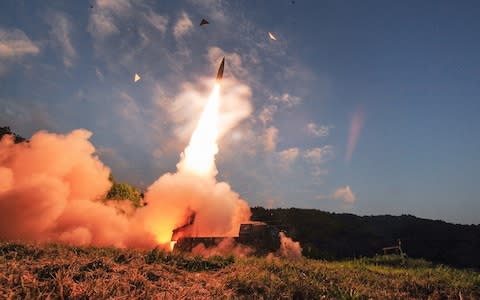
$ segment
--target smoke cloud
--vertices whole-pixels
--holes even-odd
[[[31,240],[41,242],[58,241],[70,244],[125,247],[149,247],[155,245],[154,236],[144,230],[141,223],[117,213],[116,209],[104,205],[100,200],[104,197],[111,185],[108,179],[110,171],[95,155],[95,148],[88,140],[92,134],[88,131],[80,129],[65,135],[59,135],[41,131],[32,136],[30,142],[15,144],[11,136],[5,135],[0,142],[0,238],[12,240]]]
[[[296,242],[287,236],[282,232],[279,233],[280,239],[280,247],[279,252],[280,256],[285,258],[292,259],[300,259],[302,256],[302,249],[299,242]]]
[[[192,254],[197,255],[201,255],[207,257],[218,255],[233,255],[237,257],[242,257],[247,256],[255,252],[255,249],[251,247],[234,242],[236,241],[232,238],[225,238],[217,245],[213,247],[206,248],[204,244],[200,244],[196,246],[192,249]]]
[[[216,182],[215,177],[201,177],[185,172],[179,172],[174,174],[168,173],[164,175],[151,185],[145,194],[145,198],[148,204],[148,209],[139,211],[137,217],[143,220],[150,231],[154,232],[158,242],[164,244],[169,243],[174,229],[186,224],[190,212],[195,212],[194,222],[183,235],[192,237],[211,236],[234,236],[238,235],[240,224],[250,219],[250,209],[246,201],[242,200],[236,192],[225,182]]]
[[[279,257],[284,258],[291,260],[297,260],[302,258],[302,249],[299,242],[294,241],[283,232],[279,232],[280,244],[280,248],[274,253],[270,253],[267,255],[267,259],[278,259]]]

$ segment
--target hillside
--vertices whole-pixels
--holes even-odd
[[[40,298],[67,299],[101,299],[112,298],[119,299],[128,295],[129,299],[191,299],[233,298],[296,299],[399,299],[443,299],[447,298],[476,299],[480,298],[480,273],[434,265],[423,260],[408,259],[403,261],[397,257],[380,257],[350,261],[332,262],[309,260],[287,261],[279,259],[219,257],[203,258],[177,254],[164,253],[154,249],[150,251],[139,251],[102,248],[69,247],[56,244],[41,246],[24,244],[0,243],[0,299],[35,299]]]
[[[383,247],[397,245],[397,239],[401,240],[403,249],[409,257],[426,259],[430,261],[462,267],[480,268],[480,257],[477,252],[480,247],[480,225],[461,225],[419,218],[410,215],[394,216],[368,216],[362,217],[350,214],[338,214],[325,212],[313,209],[266,209],[254,206],[252,219],[264,221],[285,227],[292,238],[301,242],[304,255],[311,258],[338,259],[371,256],[381,253]]]

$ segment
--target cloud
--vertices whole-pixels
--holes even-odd
[[[131,8],[131,0],[97,0],[96,2],[96,6],[102,9],[107,9],[113,11],[117,13],[122,13]]]
[[[177,21],[174,27],[173,32],[175,39],[179,39],[191,32],[193,28],[193,24],[190,18],[186,12],[182,12],[180,17]]]
[[[39,53],[39,48],[26,36],[24,32],[18,29],[8,30],[0,28],[0,59],[9,59],[20,58],[26,55],[35,55]]]
[[[278,136],[278,129],[272,126],[270,127],[265,129],[262,138],[265,152],[272,152],[276,149],[276,145]]]
[[[311,134],[317,137],[325,137],[329,135],[329,131],[333,128],[333,126],[329,126],[323,125],[319,127],[314,123],[312,122],[307,124],[307,131]]]
[[[259,117],[258,117],[263,124],[264,125],[265,125],[273,120],[273,117],[275,113],[277,110],[277,106],[275,105],[267,105],[265,106],[264,106],[262,111],[260,112]]]
[[[20,60],[24,57],[28,55],[37,55],[40,51],[39,47],[33,43],[27,35],[22,31],[18,29],[8,30],[9,29],[0,28],[0,74],[7,69],[9,64]]]
[[[104,76],[102,72],[101,72],[99,68],[95,67],[95,73],[97,77],[100,81],[103,81],[104,80]]]
[[[217,23],[222,22],[226,22],[227,19],[226,14],[226,10],[225,6],[226,2],[221,0],[190,0],[191,3],[197,6],[199,10],[202,14],[207,15],[209,20],[213,20]]]
[[[115,33],[120,32],[115,22],[115,16],[124,16],[128,14],[131,10],[132,6],[131,0],[97,0],[89,21],[88,27],[88,31],[97,39],[103,39]]]
[[[320,167],[321,166],[313,166],[311,173],[313,176],[317,177],[321,176],[326,175],[328,174],[328,170]]]
[[[135,100],[131,96],[124,92],[120,92],[120,98],[122,101],[117,107],[119,114],[125,118],[126,119],[136,119],[139,113],[140,113],[140,109]]]
[[[72,44],[70,37],[72,27],[72,23],[67,15],[59,12],[54,12],[56,13],[51,13],[46,16],[47,22],[50,26],[50,34],[53,40],[53,43],[56,48],[60,48],[63,54],[63,62],[66,67],[72,67],[77,55],[76,51]]]
[[[295,148],[290,148],[286,150],[284,150],[278,153],[278,156],[280,164],[281,167],[286,169],[287,168],[296,160],[299,154],[299,148],[293,147]]]
[[[168,23],[168,17],[157,14],[152,11],[149,11],[148,14],[145,14],[145,17],[151,25],[163,34],[166,32]]]
[[[281,95],[275,95],[277,96],[272,95],[268,98],[271,100],[284,104],[288,107],[291,107],[297,105],[301,103],[301,99],[299,97],[293,96],[287,93],[285,93]]]
[[[333,199],[338,200],[342,200],[348,203],[352,204],[355,202],[356,198],[356,197],[352,191],[351,190],[349,186],[345,186],[344,188],[339,188],[332,194]]]
[[[334,156],[333,146],[329,145],[325,145],[327,146],[313,148],[305,151],[304,156],[305,159],[309,162],[316,165],[320,164],[332,159]]]

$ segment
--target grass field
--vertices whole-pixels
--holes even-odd
[[[0,243],[0,299],[201,299],[220,299],[231,298],[254,299],[480,299],[480,273],[469,270],[460,270],[423,261],[392,256],[385,256],[338,262],[330,262],[304,259],[295,262],[281,259],[218,257],[203,258],[180,254],[171,254],[154,249],[150,251],[120,250],[112,248],[70,247],[54,244],[42,246],[16,243]]]

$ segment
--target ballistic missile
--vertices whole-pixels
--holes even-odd
[[[224,66],[225,57],[223,58],[217,73],[217,77],[216,78],[217,82],[220,82],[221,81],[223,76]]]

